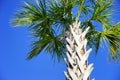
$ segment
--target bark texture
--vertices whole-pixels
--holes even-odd
[[[66,54],[67,58],[65,58],[65,61],[67,65],[67,71],[64,72],[65,76],[66,76],[67,80],[89,80],[90,73],[92,72],[93,68],[93,64],[89,64],[88,66],[88,59],[89,55],[92,50],[93,49],[90,49],[86,50],[87,40],[86,38],[85,40],[85,36],[89,29],[89,26],[83,33],[81,28],[80,30],[80,23],[76,24],[78,23],[72,23],[74,24],[70,25],[70,29],[67,33],[66,31],[67,36],[66,41],[67,39],[67,45],[66,43],[67,50]]]

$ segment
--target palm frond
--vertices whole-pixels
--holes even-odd
[[[95,49],[96,54],[97,53],[99,49],[99,47],[102,41],[102,36],[100,31],[94,30],[90,30],[87,35],[88,43],[89,46]]]
[[[34,23],[41,22],[41,21],[45,21],[47,16],[45,2],[45,0],[38,0],[40,1],[36,3],[36,4],[28,2],[25,2],[24,6],[23,4],[23,9],[17,12],[12,22],[13,24],[13,25],[17,26],[26,25],[28,26]]]
[[[32,51],[30,52],[28,58],[26,59],[31,59],[41,53],[41,51],[45,50],[46,52],[50,53],[53,57],[54,59],[55,57],[55,55],[58,59],[59,61],[60,59],[60,58],[64,56],[65,49],[65,45],[63,41],[59,38],[62,38],[60,36],[56,36],[56,38],[54,35],[48,34],[44,34],[44,37],[43,38],[39,40],[34,42],[33,45]]]
[[[63,49],[65,49],[63,45],[65,44],[57,38],[59,38],[58,34],[57,36],[53,27],[53,24],[58,21],[62,21],[64,22],[66,20],[67,23],[68,19],[67,21],[65,17],[63,19],[63,17],[64,11],[63,12],[61,10],[63,10],[65,10],[61,8],[63,7],[57,4],[59,3],[54,2],[54,4],[53,4],[48,8],[51,9],[47,11],[48,7],[46,1],[47,0],[38,0],[40,1],[36,1],[36,3],[33,3],[27,2],[23,5],[23,9],[18,12],[17,13],[14,18],[13,20],[13,24],[18,26],[25,25],[29,27],[29,31],[30,30],[32,31],[32,35],[33,37],[37,37],[38,40],[33,43],[33,46],[31,52],[29,54],[28,59],[32,59],[33,57],[39,55],[37,54],[41,53],[41,51],[45,49],[49,52],[51,52],[52,55],[57,55],[58,59],[60,59],[60,58],[64,53],[63,54]],[[60,11],[58,12],[56,15],[54,14],[56,11],[56,10]],[[60,23],[57,23],[62,25],[64,23],[58,22]],[[53,12],[51,12],[49,11],[51,10]],[[62,12],[62,13],[58,14],[60,12]]]
[[[100,22],[103,26],[103,29],[106,29],[110,27],[111,23],[111,21],[112,21],[110,17],[111,15],[112,8],[111,7],[112,1],[111,0],[107,0],[103,1],[104,0],[101,0],[97,1],[94,8],[94,12],[92,17],[91,20],[96,20]]]
[[[105,39],[109,44],[110,46],[109,45],[110,49],[110,53],[112,54],[112,58],[115,59],[117,59],[115,58],[119,56],[117,55],[120,55],[119,53],[120,49],[120,23],[118,23],[116,24],[109,29],[109,30],[104,31],[102,35],[103,35]],[[107,43],[107,45],[108,45],[108,44]]]

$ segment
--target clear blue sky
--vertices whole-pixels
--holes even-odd
[[[16,28],[12,27],[10,24],[10,20],[12,17],[12,16],[17,9],[20,8],[20,4],[24,3],[21,1],[23,0],[0,0],[0,80],[65,80],[65,78],[63,72],[66,68],[65,63],[62,61],[59,63],[56,62],[55,65],[49,54],[45,54],[44,52],[37,57],[30,61],[27,61],[25,60],[30,49],[30,43],[31,43],[33,39],[30,37],[29,32],[28,32],[26,27]],[[108,61],[108,54],[106,50],[99,50],[99,53],[96,58],[93,54],[90,57],[90,62],[93,62],[94,64],[94,70],[91,77],[95,77],[96,80],[120,80],[120,62],[116,64],[112,61]],[[116,2],[117,8],[115,5],[115,9],[116,11],[114,17],[113,15],[115,22],[116,22],[120,21],[120,14],[119,16],[120,10],[120,0],[116,0]]]

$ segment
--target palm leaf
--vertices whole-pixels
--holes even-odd
[[[12,21],[13,25],[17,26],[26,25],[27,25],[27,26],[37,22],[45,21],[47,16],[46,11],[46,7],[44,3],[45,0],[39,0],[39,2],[40,4],[37,3],[37,5],[34,4],[29,2],[25,2],[24,6],[23,4],[23,9],[16,13],[16,14],[13,20]]]
[[[99,49],[99,47],[102,41],[102,35],[100,34],[103,34],[99,31],[95,30],[90,30],[87,35],[88,43],[89,46],[95,49],[96,54],[97,53]]]
[[[26,59],[31,59],[41,53],[41,51],[45,50],[45,51],[49,53],[53,56],[55,56],[53,58],[56,56],[58,59],[59,61],[61,57],[63,57],[65,49],[65,46],[64,41],[63,43],[60,39],[60,36],[56,36],[56,38],[54,35],[48,34],[44,34],[44,37],[43,38],[39,40],[34,42],[33,45],[32,51],[30,52],[28,58]]]
[[[111,7],[112,1],[110,0],[106,0],[106,2],[102,0],[98,1],[97,1],[95,5],[93,15],[91,19],[92,20],[96,20],[100,22],[103,26],[103,29],[109,28],[110,25],[112,20],[111,21],[110,15],[111,17],[111,9],[112,11]]]
[[[120,47],[120,23],[118,23],[116,24],[109,29],[103,32],[103,35],[106,41],[110,41],[109,42],[110,47],[109,45],[110,48],[110,53],[112,54],[112,58],[115,59],[116,59],[116,55],[118,58]]]

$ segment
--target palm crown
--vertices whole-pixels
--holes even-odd
[[[111,13],[112,9],[111,8],[113,1],[111,0],[50,0],[37,0],[36,3],[26,2],[25,3],[22,9],[16,13],[12,21],[13,24],[17,26],[22,26],[24,25],[29,27],[29,28],[32,32],[32,36],[33,36],[38,39],[32,44],[32,48],[29,54],[28,59],[31,59],[36,56],[43,50],[49,53],[54,57],[54,55],[57,56],[58,60],[62,57],[64,56],[65,50],[65,46],[66,42],[65,40],[66,32],[69,31],[69,25],[73,23],[76,19],[76,23],[78,20],[81,21],[81,27],[83,30],[87,27],[88,27],[89,25],[90,29],[86,37],[88,40],[88,46],[92,47],[96,50],[96,54],[97,52],[101,43],[103,42],[107,43],[103,45],[107,45],[109,50],[112,55],[112,58],[115,59],[117,58],[119,54],[118,54],[120,47],[119,40],[120,42],[120,23],[118,23],[114,25],[112,23],[111,17]],[[100,24],[101,24],[102,31],[96,29],[96,27],[95,23]],[[73,14],[76,12],[72,10],[76,10],[77,12],[77,8],[80,8],[78,12],[78,14]]]

